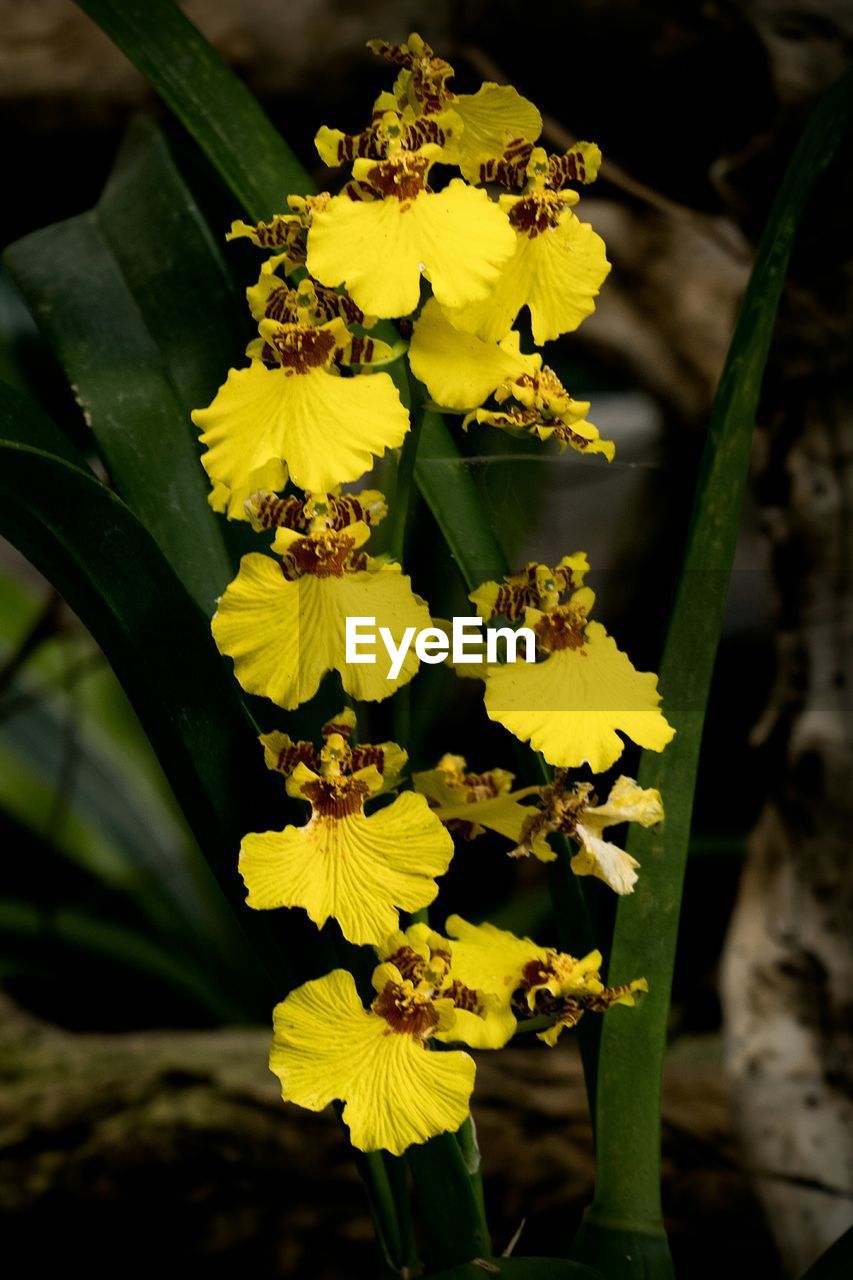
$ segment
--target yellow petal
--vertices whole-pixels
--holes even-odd
[[[608,826],[634,820],[646,828],[662,821],[664,814],[660,791],[650,788],[640,788],[632,778],[621,776],[616,780],[605,803],[584,810],[584,823],[598,834]]]
[[[445,823],[457,820],[478,824],[506,837],[515,845],[520,842],[525,821],[537,811],[521,804],[510,795],[502,795],[489,799],[440,807],[435,810],[438,817]],[[547,862],[555,860],[556,855],[550,847],[545,836],[540,834],[535,837],[531,847],[534,854],[540,861]]]
[[[453,108],[463,121],[463,133],[445,151],[444,160],[458,164],[463,176],[473,183],[480,180],[479,167],[485,160],[502,155],[507,140],[522,138],[532,142],[538,138],[542,128],[542,118],[537,108],[510,86],[485,82],[475,94],[460,94],[453,100]]]
[[[434,878],[445,873],[453,854],[452,840],[423,798],[408,791],[369,817],[360,811],[340,818],[314,816],[305,826],[246,836],[241,845],[240,871],[248,890],[247,904],[253,908],[302,907],[319,928],[331,917],[337,920],[345,937],[355,944],[375,944],[386,938],[398,925],[398,910],[416,911],[433,901],[439,890]]]
[[[454,1005],[454,1017],[450,1028],[436,1032],[435,1038],[443,1043],[461,1043],[475,1049],[495,1050],[504,1047],[512,1037],[517,1027],[517,1020],[504,1001],[494,995],[485,998],[475,1011]]]
[[[548,952],[528,938],[520,938],[489,923],[474,925],[453,914],[446,922],[446,932],[452,940],[452,974],[468,987],[498,996],[506,1005],[520,982],[524,967],[532,959],[546,960]]]
[[[434,294],[443,305],[458,307],[486,296],[515,247],[515,236],[504,213],[485,193],[455,179],[440,193],[423,192],[408,203],[392,198],[356,202],[345,195],[333,198],[322,213],[315,214],[308,240],[308,266],[312,275],[331,288],[344,284],[355,302],[367,313],[381,317],[397,317],[410,314],[419,304],[421,274],[431,281]]]
[[[465,1052],[431,1052],[411,1035],[390,1033],[386,1021],[362,1007],[351,975],[341,969],[301,986],[276,1007],[274,1017],[275,1035],[270,1060],[271,1071],[281,1080],[283,1099],[318,1112],[336,1097],[345,1101],[343,1116],[354,1146],[363,1151],[385,1149],[398,1156],[413,1143],[421,1143],[441,1132],[455,1132],[466,1118],[475,1075],[475,1062]]]
[[[191,414],[208,449],[201,459],[213,484],[229,492],[228,513],[231,518],[245,519],[244,501],[261,488],[280,489],[282,484],[258,483],[266,468],[287,466],[294,484],[319,493],[357,478],[372,466],[374,458],[401,444],[410,422],[391,378],[382,373],[342,379],[318,367],[304,374],[291,374],[253,362],[247,369],[232,370],[209,407]]]
[[[613,843],[602,839],[582,822],[577,824],[577,838],[581,843],[581,849],[571,860],[572,870],[578,875],[593,875],[606,883],[619,895],[631,894],[638,878],[636,869],[641,865],[633,857]]]
[[[288,480],[288,470],[286,465],[281,459],[271,458],[264,465],[248,471],[246,483],[236,491],[220,481],[212,480],[208,503],[215,512],[225,514],[228,519],[250,519],[246,505],[253,494],[263,491],[279,492],[285,488]]]
[[[451,409],[464,409],[479,405],[505,380],[516,378],[526,372],[536,372],[541,366],[541,356],[525,356],[519,352],[519,334],[509,334],[500,344],[483,341],[475,335],[461,332],[452,326],[435,298],[428,301],[415,325],[409,351],[409,361],[415,376],[424,383],[434,401]]]
[[[244,556],[237,577],[225,591],[211,625],[219,651],[233,658],[236,677],[245,691],[267,697],[285,709],[291,709],[312,698],[326,672],[335,668],[341,673],[345,690],[358,700],[380,701],[410,680],[420,666],[413,647],[409,649],[396,680],[389,679],[385,655],[379,650],[377,664],[347,665],[345,623],[347,616],[375,616],[377,627],[387,627],[398,645],[407,626],[419,630],[429,625],[429,612],[423,601],[412,592],[410,582],[394,565],[321,579],[309,575],[290,582],[283,577],[279,564],[270,557],[255,553]]]
[[[490,718],[502,724],[523,741],[529,741],[554,767],[575,768],[587,763],[595,774],[607,770],[625,750],[620,732],[644,748],[661,751],[675,734],[660,710],[656,674],[638,672],[599,623],[588,623],[582,649],[561,649],[534,664],[519,662],[490,670],[486,680],[485,706]]]
[[[559,226],[532,237],[518,231],[514,255],[506,265],[494,290],[487,298],[447,313],[452,324],[487,341],[500,341],[509,331],[519,312],[525,305],[529,307],[534,341],[538,346],[575,329],[595,308],[595,299],[610,269],[604,242],[589,225],[580,221],[569,209],[561,215]]]

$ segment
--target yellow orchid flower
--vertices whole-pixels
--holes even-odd
[[[344,1101],[343,1120],[349,1126],[351,1143],[361,1151],[386,1150],[396,1155],[439,1134],[456,1131],[466,1118],[476,1070],[473,1059],[463,1051],[429,1052],[428,1041],[453,1014],[451,1002],[426,995],[391,965],[380,965],[374,975],[376,997],[368,1010],[363,1007],[351,975],[342,969],[300,986],[275,1008],[270,1068],[281,1082],[283,1099],[313,1111],[321,1111],[336,1098]]]
[[[330,197],[327,192],[312,196],[300,196],[292,195],[287,197],[288,214],[277,214],[269,221],[250,225],[242,220],[234,220],[225,241],[247,238],[259,248],[275,251],[275,257],[268,262],[274,267],[282,263],[288,273],[305,264],[307,231],[314,213],[323,208]]]
[[[500,1049],[510,1040],[516,1028],[516,1019],[509,1007],[496,994],[478,991],[462,982],[454,972],[451,941],[432,930],[427,924],[417,923],[404,930],[394,931],[376,951],[380,960],[395,967],[404,978],[412,982],[418,990],[428,993],[435,1000],[450,1000],[453,1008],[453,1017],[435,1031],[435,1038],[445,1043],[463,1043],[475,1049]]]
[[[499,343],[485,342],[473,334],[461,332],[452,326],[438,302],[433,298],[428,300],[414,325],[408,355],[412,372],[426,387],[433,400],[444,408],[456,410],[470,409],[480,405],[502,385],[526,374],[535,375],[543,367],[540,354],[525,355],[520,352],[520,335],[513,330]]]
[[[391,348],[351,333],[340,316],[319,325],[307,319],[287,323],[265,318],[259,324],[261,337],[249,346],[250,367],[232,371],[209,407],[191,413],[206,448],[202,461],[212,482],[211,504],[232,518],[244,519],[244,503],[257,489],[283,489],[288,475],[300,487],[317,492],[360,477],[386,449],[398,447],[409,427],[409,418],[389,375],[381,373],[344,378],[337,372],[342,364],[365,364],[369,358],[389,357]],[[293,306],[298,310],[309,294],[293,289]]]
[[[481,191],[456,178],[438,193],[428,187],[429,170],[441,151],[431,143],[415,152],[399,152],[383,160],[357,159],[353,167],[354,184],[343,194],[331,198],[325,208],[314,216],[308,236],[308,271],[329,288],[343,285],[364,312],[381,317],[402,317],[414,312],[419,302],[422,276],[431,282],[435,296],[445,305],[458,307],[485,297],[497,281],[501,268],[513,252],[515,239],[506,214]]]
[[[489,829],[519,845],[530,821],[539,812],[521,804],[522,800],[539,793],[539,787],[530,787],[512,792],[514,775],[501,768],[478,774],[468,772],[464,756],[446,754],[438,762],[435,769],[414,773],[412,779],[415,790],[426,796],[436,814],[450,831],[467,840],[475,839]],[[532,832],[530,851],[542,862],[553,861],[556,856],[549,846],[544,833]]]
[[[485,705],[488,715],[539,751],[556,768],[575,768],[587,763],[594,774],[608,769],[625,750],[621,733],[646,749],[661,751],[675,734],[660,710],[656,674],[638,672],[600,623],[588,620],[595,598],[591,590],[580,585],[588,568],[585,555],[580,553],[562,560],[556,570],[533,562],[503,583],[486,582],[469,596],[486,622],[497,614],[515,621],[521,616],[536,637],[538,661],[489,666],[486,675]],[[571,590],[568,602],[560,604],[561,597]]]
[[[534,148],[534,141],[519,135],[514,135],[507,142],[502,153],[491,158],[482,165],[478,180],[485,183],[496,183],[514,191],[521,192],[533,183],[533,189],[560,191],[567,181],[589,185],[597,179],[602,159],[600,148],[594,143],[580,141],[561,155],[548,155],[542,147]]]
[[[617,987],[606,987],[600,977],[601,952],[595,951],[580,959],[537,944],[529,938],[522,938],[488,923],[474,926],[456,915],[448,918],[446,926],[451,942],[454,972],[462,982],[482,992],[494,994],[520,1018],[547,1016],[553,1019],[552,1025],[538,1033],[538,1038],[550,1046],[555,1044],[564,1027],[575,1026],[586,1011],[604,1012],[615,1004],[634,1006],[636,993],[648,991],[647,981],[643,977]]]
[[[613,442],[600,439],[598,429],[586,419],[590,403],[573,400],[553,371],[543,364],[540,354],[521,354],[519,333],[511,331],[498,344],[455,329],[435,299],[430,299],[415,323],[408,355],[413,374],[426,386],[431,398],[443,407],[456,410],[471,409],[493,396],[500,409],[475,408],[462,419],[463,430],[473,422],[490,425],[519,436],[531,434],[542,440],[555,439],[562,451],[568,444],[579,452],[601,453],[610,461],[616,452]]]
[[[374,117],[369,126],[359,134],[349,135],[326,126],[321,127],[315,137],[315,145],[320,157],[326,165],[333,168],[358,159],[380,160],[403,151],[414,152],[429,144],[446,149],[455,131],[461,133],[462,121],[454,110],[443,110],[431,116],[418,118],[410,105],[404,104],[398,111],[396,102],[384,110],[386,103],[383,94],[374,110]]]
[[[613,843],[603,839],[603,832],[607,827],[635,820],[646,828],[662,821],[664,813],[660,794],[656,789],[641,789],[633,779],[623,776],[616,780],[605,803],[598,806],[591,783],[577,783],[568,788],[564,770],[559,770],[551,784],[539,788],[538,809],[526,811],[524,828],[514,853],[518,857],[537,852],[537,845],[549,832],[562,832],[581,846],[570,862],[576,875],[594,875],[606,883],[620,896],[634,891],[639,864],[633,857]]]
[[[416,33],[412,33],[404,44],[396,45],[380,40],[368,41],[368,48],[401,68],[392,94],[381,95],[375,110],[387,109],[391,105],[402,112],[408,110],[422,127],[442,113],[453,112],[458,123],[441,139],[443,163],[457,165],[465,178],[472,183],[480,180],[481,167],[502,155],[508,139],[536,141],[542,129],[542,118],[537,108],[510,86],[486,82],[473,94],[453,94],[446,85],[454,73],[453,67],[435,54],[428,44]]]
[[[319,326],[338,318],[348,326],[357,325],[368,328],[376,322],[374,318],[365,316],[359,307],[346,295],[319,285],[308,277],[302,278],[294,289],[276,273],[277,261],[272,259],[263,265],[257,283],[246,290],[246,295],[253,318],[258,322],[267,318],[283,323]],[[366,356],[360,363],[375,364],[381,361]],[[395,359],[400,350],[394,347],[386,349]],[[376,346],[384,355],[385,344],[377,342]]]
[[[578,200],[577,193],[546,185],[564,181],[562,169],[553,170],[543,149],[534,147],[527,167],[528,181],[525,193],[500,195],[498,204],[506,213],[515,234],[515,249],[490,294],[457,308],[448,302],[448,317],[455,327],[471,332],[488,341],[499,341],[506,336],[522,308],[528,306],[534,340],[538,346],[575,329],[595,308],[595,299],[610,269],[603,240],[571,211]]]
[[[609,462],[614,458],[615,446],[612,441],[601,439],[598,430],[586,417],[591,404],[572,399],[552,369],[546,366],[537,371],[521,373],[502,382],[494,392],[494,398],[500,409],[479,408],[465,416],[461,425],[466,430],[472,422],[489,425],[518,436],[533,435],[542,440],[554,439],[562,452],[568,445],[578,452],[603,455]]]
[[[355,712],[348,706],[321,727],[323,747],[318,749],[309,741],[291,739],[286,733],[275,731],[260,735],[259,739],[264,749],[264,758],[267,768],[289,778],[300,762],[316,773],[321,773],[324,762],[324,749],[336,763],[341,773],[349,776],[372,765],[382,776],[382,788],[378,794],[394,789],[399,783],[409,756],[405,749],[390,741],[377,744],[353,744],[351,740],[357,725]],[[329,741],[333,736],[335,740],[331,747]]]
[[[364,804],[387,789],[384,770],[400,772],[407,754],[394,743],[349,747],[352,722],[344,713],[325,726],[323,747],[316,753],[308,743],[294,743],[285,734],[262,735],[267,765],[285,775],[288,794],[310,802],[312,818],[303,826],[246,835],[241,844],[239,870],[248,890],[247,905],[260,910],[301,906],[319,928],[330,918],[336,919],[345,938],[356,944],[374,944],[387,937],[398,926],[398,910],[416,911],[432,902],[439,891],[435,878],[445,873],[453,855],[453,842],[422,796],[407,791],[369,816]]]
[[[238,574],[222,596],[211,626],[219,651],[233,659],[236,678],[247,692],[267,697],[285,709],[292,709],[313,697],[326,671],[339,670],[345,691],[358,700],[382,701],[414,676],[420,663],[413,648],[406,648],[396,676],[386,675],[382,665],[346,662],[346,617],[375,617],[377,626],[386,629],[395,646],[402,650],[408,627],[417,632],[430,625],[429,610],[395,562],[377,561],[359,550],[369,536],[369,526],[361,520],[341,526],[347,509],[330,507],[320,496],[307,499],[312,513],[305,533],[297,527],[306,520],[285,503],[280,508],[273,549],[282,560],[254,552],[243,557]],[[270,520],[276,508],[270,499],[255,499]]]
[[[246,516],[256,531],[276,530],[280,528],[288,528],[305,534],[320,528],[338,531],[359,523],[373,528],[384,519],[388,510],[384,495],[377,490],[362,490],[356,494],[341,494],[337,491],[296,496],[280,497],[274,493],[263,491],[256,492],[245,503]]]

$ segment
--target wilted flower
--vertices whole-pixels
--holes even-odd
[[[581,846],[570,865],[577,875],[595,875],[620,894],[631,893],[637,880],[636,869],[640,863],[618,846],[602,838],[606,827],[634,821],[645,827],[656,825],[664,816],[660,793],[656,789],[641,789],[633,779],[623,776],[616,780],[605,803],[597,804],[592,785],[584,782],[568,786],[564,770],[559,770],[551,784],[539,788],[538,808],[532,812],[528,808],[518,846],[513,852],[516,857],[536,853],[538,845],[547,834],[558,832],[568,836]]]

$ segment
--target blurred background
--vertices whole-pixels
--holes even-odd
[[[328,1277],[369,1274],[374,1264],[366,1202],[333,1120],[282,1107],[265,1064],[270,991],[188,831],[118,683],[89,636],[45,582],[7,546],[0,553],[0,1211],[5,1239],[44,1266],[72,1257],[99,1274],[130,1240],[139,1269],[174,1258],[184,1274]],[[847,66],[853,45],[853,6],[836,0],[562,2],[302,0],[197,0],[182,7],[252,88],[320,186],[337,180],[317,163],[311,140],[320,123],[358,130],[390,72],[363,48],[371,35],[399,41],[415,28],[457,67],[457,90],[508,80],[543,108],[549,149],[593,138],[606,156],[600,182],[583,194],[578,213],[604,236],[613,268],[594,316],[549,351],[549,361],[618,452],[612,465],[471,431],[463,446],[511,563],[587,549],[601,617],[643,670],[657,665],[711,401],[760,232],[786,162],[813,103]],[[707,723],[679,948],[664,1110],[665,1204],[676,1263],[686,1277],[796,1275],[853,1221],[853,981],[850,744],[853,402],[850,217],[851,145],[820,182],[798,238],[765,385],[753,459],[753,476]],[[140,111],[160,123],[218,239],[239,211],[136,72],[70,0],[0,1],[0,108],[8,195],[0,208],[3,245],[96,204],[129,124]],[[575,1046],[481,1055],[476,1112],[496,1246],[503,1248],[523,1223],[521,1251],[560,1254],[592,1193],[591,1142]],[[519,768],[511,738],[484,719],[480,686],[429,667],[412,686],[413,767],[429,768],[443,751],[464,753],[473,769]],[[552,924],[541,868],[511,861],[489,837],[459,849],[440,906],[548,939]],[[0,277],[0,377],[36,396],[85,448],[86,425],[10,278]],[[467,612],[464,590],[425,510],[416,510],[409,570],[437,616]],[[239,243],[227,251],[237,290],[252,282],[253,250]],[[612,924],[612,899],[593,881],[589,893],[603,940]],[[628,750],[617,772],[636,768]]]

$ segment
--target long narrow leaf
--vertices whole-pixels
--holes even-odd
[[[705,447],[683,567],[661,667],[661,687],[678,734],[664,754],[644,753],[639,774],[640,785],[662,790],[667,816],[661,832],[632,831],[630,850],[643,865],[636,893],[620,901],[611,955],[610,981],[620,983],[642,971],[650,982],[650,994],[636,1014],[617,1010],[603,1022],[598,1085],[596,1194],[573,1255],[600,1266],[612,1280],[628,1276],[669,1277],[672,1272],[661,1219],[660,1186],[660,1100],[667,1020],[682,888],[703,723],[723,617],[738,531],[758,398],[795,231],[815,181],[831,159],[853,115],[853,76],[851,72],[834,87],[817,109],[792,158],[765,229],[725,365]]]
[[[243,889],[236,871],[236,851],[244,832],[282,812],[280,792],[258,767],[258,749],[253,727],[242,706],[235,683],[211,643],[208,621],[189,597],[155,543],[121,500],[82,467],[59,453],[68,450],[57,428],[52,427],[57,453],[44,449],[52,430],[50,421],[31,403],[0,386],[0,417],[15,415],[17,439],[0,439],[0,530],[55,585],[103,649],[136,710],[225,895],[270,968],[276,996],[294,978],[277,928],[264,917],[245,910]],[[39,447],[20,443],[30,430]]]
[[[201,465],[197,433],[188,416],[192,407],[208,400],[223,379],[223,370],[240,356],[242,343],[239,302],[221,258],[158,133],[142,120],[131,129],[97,209],[30,235],[9,248],[4,260],[65,371],[118,491],[155,538],[188,589],[208,613],[232,574],[231,561],[224,539],[225,524],[207,506],[209,487]]]
[[[441,531],[466,586],[471,590],[487,579],[500,579],[507,571],[506,559],[485,515],[481,498],[468,464],[462,456],[442,417],[428,411],[424,416],[415,467],[415,481]]]
[[[148,80],[193,137],[253,220],[264,219],[281,210],[286,194],[310,192],[313,184],[250,92],[172,0],[75,0],[79,7],[103,29]]]

